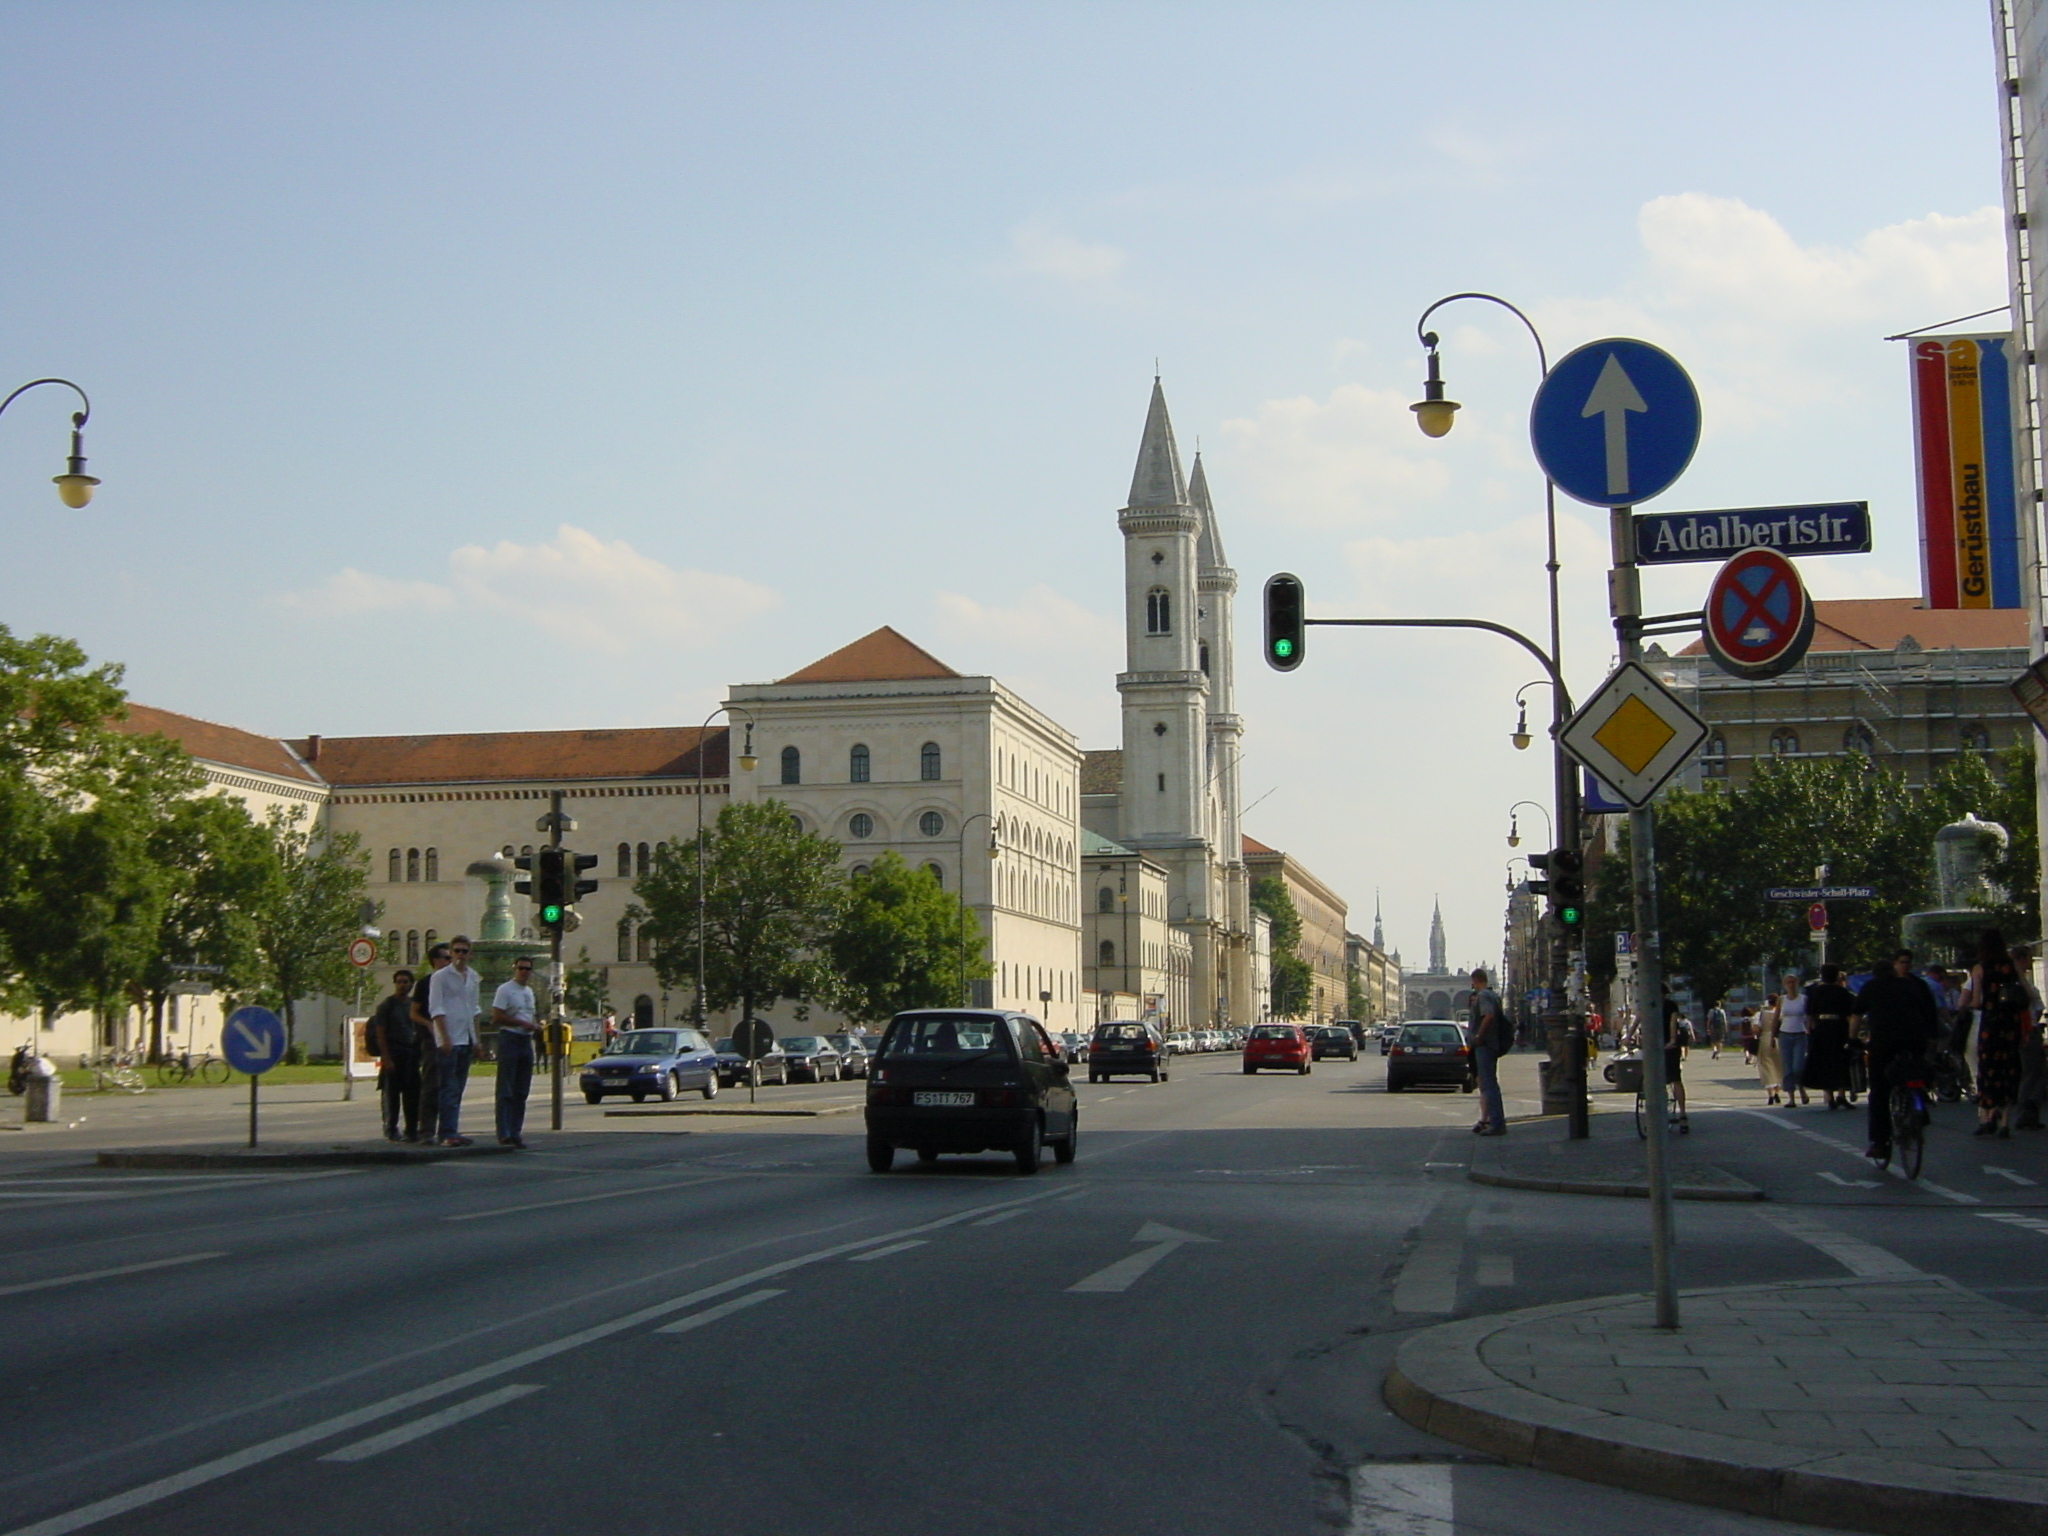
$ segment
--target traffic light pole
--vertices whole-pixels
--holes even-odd
[[[551,1128],[556,1131],[563,1130],[565,1067],[567,1047],[566,1032],[565,979],[563,973],[563,922],[550,925],[551,961],[549,1034],[552,1110]],[[551,846],[561,848],[563,828],[562,791],[551,790],[550,831]]]

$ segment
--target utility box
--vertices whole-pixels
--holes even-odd
[[[24,1120],[31,1123],[49,1123],[58,1120],[61,1103],[62,1082],[54,1073],[47,1075],[39,1074],[31,1075],[26,1086]]]

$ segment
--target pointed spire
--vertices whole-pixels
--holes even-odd
[[[1375,948],[1385,952],[1385,944],[1382,925],[1380,892],[1376,887],[1375,894],[1375,915],[1372,941]]]
[[[1430,936],[1430,967],[1432,973],[1443,974],[1447,967],[1447,948],[1439,897],[1434,905]]]
[[[1187,488],[1188,501],[1201,514],[1201,531],[1199,536],[1197,558],[1200,566],[1207,569],[1227,567],[1228,563],[1218,533],[1215,515],[1201,454],[1198,447]]]
[[[1182,506],[1188,504],[1188,496],[1160,379],[1156,375],[1142,441],[1127,505],[1131,507]]]

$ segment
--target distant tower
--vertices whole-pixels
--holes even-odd
[[[1204,796],[1211,823],[1206,832],[1214,850],[1213,870],[1219,879],[1212,911],[1222,924],[1221,988],[1227,1022],[1247,1021],[1258,1016],[1256,1000],[1251,996],[1249,874],[1243,858],[1239,764],[1243,724],[1235,709],[1233,605],[1239,579],[1227,562],[1203,463],[1197,452],[1188,486],[1188,498],[1202,520],[1197,542],[1198,595],[1198,664],[1207,682]]]
[[[1447,968],[1446,941],[1440,907],[1440,898],[1434,908],[1429,941],[1429,967],[1432,974],[1444,974]]]
[[[1372,942],[1375,949],[1385,952],[1385,945],[1381,915],[1380,893],[1376,888],[1375,895],[1375,915]]]

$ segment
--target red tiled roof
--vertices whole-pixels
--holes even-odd
[[[961,675],[887,625],[781,679],[781,683],[859,682],[957,678]]]
[[[1242,835],[1242,850],[1245,855],[1278,855],[1280,851],[1272,848],[1255,839],[1248,835]]]
[[[130,701],[126,719],[109,722],[114,730],[136,736],[159,734],[175,742],[193,758],[308,783],[320,782],[279,740]]]
[[[1909,634],[1923,650],[2025,648],[2028,644],[2028,625],[2024,609],[1927,609],[1917,597],[1815,600],[1816,620],[1811,651],[1891,651]],[[1679,655],[1703,654],[1703,644],[1697,640],[1685,646]]]
[[[1122,776],[1122,749],[1089,750],[1083,753],[1080,775],[1080,793],[1084,795],[1115,794],[1120,791]]]
[[[294,745],[327,781],[338,786],[550,780],[558,781],[651,778],[695,778],[699,773],[696,748],[703,738],[702,775],[709,780],[727,777],[729,730],[719,726],[575,731],[542,731],[352,738],[312,738]]]

